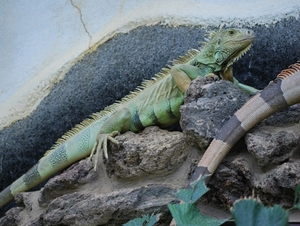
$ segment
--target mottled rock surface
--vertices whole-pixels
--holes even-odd
[[[207,78],[203,79],[198,79],[193,81],[186,93],[184,103],[181,107],[181,115],[180,124],[186,136],[186,142],[196,144],[201,150],[205,150],[208,146],[210,142],[225,122],[249,99],[249,95],[246,94],[233,84],[227,81],[217,81],[213,83],[212,79]]]
[[[299,105],[295,105],[286,110],[277,113],[263,121],[246,135],[246,143],[242,140],[236,145],[233,148],[217,169],[208,184],[211,189],[202,199],[206,203],[212,202],[228,210],[237,199],[254,194],[259,196],[263,203],[270,206],[275,204],[279,204],[285,207],[292,207],[294,199],[294,190],[300,179],[300,155],[299,126],[300,112]],[[235,108],[240,108],[247,97],[238,89],[231,84],[222,81],[202,86],[206,81],[202,79],[196,79],[191,85],[187,93],[185,105],[181,107],[182,113],[181,124],[187,140],[204,147],[206,144],[203,140],[211,139],[217,132],[225,121],[238,109]]]
[[[188,146],[184,140],[183,132],[171,132],[154,127],[149,127],[137,134],[130,132],[115,137],[119,142],[119,147],[110,144],[109,160],[105,165],[102,159],[98,166],[98,170],[94,172],[92,161],[88,158],[74,164],[65,171],[49,180],[40,191],[22,193],[16,196],[16,201],[21,207],[14,208],[7,212],[5,217],[0,220],[0,225],[120,225],[130,220],[148,213],[161,213],[160,220],[160,225],[168,225],[171,219],[166,204],[179,201],[173,195],[178,189],[184,187],[188,182],[188,177],[194,165],[200,158],[199,151]]]
[[[182,132],[171,132],[172,136],[164,130],[159,129],[159,127],[154,126],[152,127],[147,127],[142,133],[136,134],[132,132],[128,132],[121,136],[115,137],[120,143],[119,148],[117,145],[111,144],[111,152],[109,153],[110,159],[106,166],[108,171],[110,171],[109,175],[113,175],[122,178],[129,178],[142,177],[154,175],[168,175],[180,165],[187,157],[188,153],[188,149]]]
[[[279,164],[288,161],[299,152],[300,148],[300,124],[296,123],[289,126],[282,127],[270,126],[261,126],[254,129],[248,133],[245,137],[246,142],[248,151],[257,159],[257,163],[261,166],[266,166],[274,164]]]

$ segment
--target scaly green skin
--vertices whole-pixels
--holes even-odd
[[[158,125],[162,127],[166,127],[178,121],[180,116],[179,108],[183,101],[184,93],[191,81],[199,76],[204,76],[210,73],[214,73],[227,80],[233,81],[244,90],[248,92],[255,92],[255,89],[238,83],[233,77],[231,67],[232,63],[248,50],[254,39],[254,35],[251,30],[241,29],[231,29],[221,30],[210,35],[210,39],[204,46],[200,52],[197,50],[192,50],[185,56],[174,62],[175,65],[171,68],[166,68],[151,80],[145,82],[133,92],[118,102],[91,116],[91,118],[85,120],[63,136],[45,155],[35,166],[0,193],[0,207],[11,201],[17,193],[28,190],[75,162],[81,159],[97,152],[96,161],[103,148],[106,158],[107,156],[107,141],[118,143],[113,137],[120,133],[130,130],[135,132],[152,125]]]

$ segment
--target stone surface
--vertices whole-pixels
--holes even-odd
[[[166,204],[178,201],[173,194],[188,183],[188,177],[194,165],[200,158],[198,150],[190,148],[184,141],[184,135],[180,132],[171,132],[154,127],[148,127],[142,132],[137,134],[130,132],[115,137],[119,142],[119,148],[115,145],[110,145],[109,160],[106,164],[99,163],[98,170],[94,172],[92,161],[88,158],[74,164],[65,171],[48,181],[40,191],[19,193],[16,197],[16,201],[21,207],[14,208],[7,212],[5,217],[0,220],[0,224],[16,225],[120,225],[144,214],[161,213],[160,220],[160,225],[167,225],[171,218]]]
[[[205,150],[218,131],[227,120],[249,99],[249,96],[231,83],[226,81],[219,81],[215,82],[207,78],[198,78],[192,82],[187,91],[184,102],[180,109],[181,113],[180,125],[186,137],[186,142],[196,144],[201,150]]]
[[[109,175],[113,175],[122,178],[127,178],[142,177],[152,175],[168,175],[173,171],[187,158],[188,152],[188,147],[185,141],[183,133],[179,132],[169,132],[162,130],[155,126],[151,127],[147,127],[141,134],[136,134],[132,132],[128,132],[123,135],[117,136],[116,138],[120,143],[119,147],[116,145],[112,144],[111,153],[109,153],[109,162],[106,164]]]
[[[211,178],[208,185],[211,189],[201,200],[206,203],[213,203],[226,209],[230,209],[235,201],[242,197],[249,196],[253,194],[258,195],[264,204],[270,206],[277,204],[287,207],[293,206],[295,186],[300,182],[299,131],[299,124],[293,122],[298,122],[300,110],[298,104],[284,111],[276,113],[276,115],[263,121],[246,135],[246,144],[241,140],[225,158]],[[186,101],[181,109],[182,114],[181,125],[187,141],[199,145],[206,144],[203,140],[205,141],[215,135],[218,130],[233,112],[240,108],[247,97],[238,94],[237,88],[226,82],[222,81],[209,84],[204,84],[205,79],[199,78],[193,82],[187,92]],[[239,102],[234,98],[240,98],[244,101]],[[232,108],[238,108],[233,111]],[[275,126],[268,126],[271,124]]]
[[[57,197],[67,194],[75,192],[79,188],[84,185],[89,183],[97,178],[96,172],[92,171],[93,165],[92,161],[87,160],[83,160],[78,163],[71,166],[67,170],[60,174],[50,179],[47,183],[41,190],[41,195],[39,198],[39,205],[44,206],[48,205],[49,203]]]
[[[175,198],[171,195],[174,191],[174,189],[164,186],[157,185],[150,185],[137,189],[125,189],[116,193],[110,193],[105,195],[74,193],[57,198],[50,204],[42,218],[43,218],[42,225],[57,225],[59,224],[66,225],[120,225],[128,221],[130,216],[135,216],[142,215],[149,212],[166,212],[167,208],[166,204],[175,200]]]
[[[226,209],[230,209],[235,201],[243,197],[248,197],[252,195],[258,196],[264,205],[271,206],[278,204],[285,208],[289,208],[293,206],[294,198],[294,190],[300,180],[300,164],[299,160],[285,163],[271,167],[267,170],[262,170],[253,157],[248,153],[241,153],[233,157],[229,160],[228,158],[219,166],[208,185],[212,189],[201,199],[207,203],[212,202],[217,205]]]
[[[245,137],[245,143],[246,141],[248,151],[254,155],[257,161],[260,166],[266,166],[274,164],[279,164],[287,161],[293,156],[299,152],[300,148],[300,124],[296,123],[289,126],[282,127],[270,126],[260,126],[255,129],[251,130]]]

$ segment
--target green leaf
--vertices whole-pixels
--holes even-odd
[[[278,205],[268,208],[264,207],[263,204],[254,199],[245,199],[243,200],[239,200],[235,203],[231,212],[237,226],[262,226],[260,225],[269,226],[284,226],[288,225],[288,212],[279,206]]]
[[[208,176],[203,176],[201,179],[194,184],[190,185],[192,186],[194,190],[191,200],[192,203],[194,203],[200,198],[208,191],[209,191],[209,189],[206,185],[204,181],[207,177]]]
[[[295,195],[294,204],[294,208],[300,209],[300,201],[299,196],[300,188],[300,184],[299,182],[295,189]]]
[[[189,203],[191,201],[193,194],[193,189],[191,188],[187,188],[189,189],[181,189],[176,193],[173,195],[178,198],[184,202]]]
[[[178,226],[197,226],[201,225],[218,226],[227,221],[227,219],[217,219],[207,216],[201,214],[197,207],[195,203],[185,203],[183,204],[168,204],[169,209],[175,221]]]
[[[130,221],[122,225],[125,226],[152,226],[159,220],[160,214],[155,214],[157,215],[152,214],[151,216],[147,215],[143,215],[141,218],[137,218]]]
[[[207,176],[205,176],[200,179],[200,180],[193,184],[191,184],[191,187],[187,189],[182,189],[178,191],[175,195],[175,196],[181,200],[186,203],[190,203],[188,202],[194,203],[201,197],[209,190],[205,184],[204,181],[205,180]]]

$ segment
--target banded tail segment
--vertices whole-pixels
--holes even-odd
[[[48,151],[44,157],[27,172],[2,191],[0,194],[0,207],[2,207],[13,199],[15,195],[21,192],[26,191],[34,187],[49,178],[54,174],[64,169],[68,166],[77,161],[89,155],[92,147],[96,138],[99,125],[102,122],[96,122],[76,134],[74,134],[72,138],[65,142],[55,146],[55,149]]]
[[[288,67],[289,68],[282,71],[273,82],[268,85],[263,91],[252,98],[228,120],[218,133],[204,154],[197,167],[191,179],[191,183],[198,181],[203,175],[208,175],[213,174],[216,169],[226,155],[237,141],[245,135],[245,133],[255,126],[255,125],[276,112],[284,109],[287,107],[300,102],[300,60],[298,62]]]

